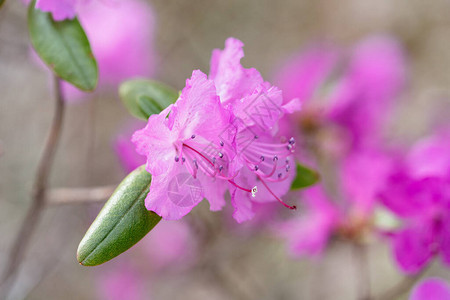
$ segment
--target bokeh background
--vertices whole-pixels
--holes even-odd
[[[281,63],[314,40],[327,39],[343,47],[349,47],[369,34],[390,33],[403,44],[408,61],[408,86],[397,106],[389,134],[408,143],[427,133],[437,120],[450,120],[450,1],[390,0],[369,1],[353,0],[329,1],[282,0],[215,1],[207,0],[179,1],[151,0],[155,16],[154,43],[157,60],[155,78],[181,89],[194,68],[208,72],[211,50],[222,47],[226,38],[232,36],[245,42],[244,66],[256,68],[269,80]],[[266,233],[250,239],[213,227],[220,213],[205,214],[207,206],[203,205],[195,209],[197,216],[202,215],[217,233],[206,252],[196,253],[201,257],[202,265],[189,272],[179,271],[160,274],[144,285],[150,290],[149,299],[356,299],[356,284],[360,277],[352,265],[353,251],[344,241],[334,240],[323,260],[292,260],[286,253],[284,243]],[[8,251],[29,204],[31,184],[53,112],[53,104],[48,73],[32,60],[27,30],[25,6],[19,0],[8,0],[0,13],[0,266],[4,265]],[[96,203],[48,206],[34,236],[10,299],[95,299],[99,297],[99,278],[113,263],[94,268],[80,267],[74,258],[78,244],[101,205]],[[130,118],[114,92],[101,92],[91,100],[68,104],[62,140],[58,150],[51,178],[51,187],[101,186],[118,183],[125,175],[112,148],[113,139]],[[387,245],[373,242],[369,248],[372,291],[376,293],[396,284],[402,276],[393,265]],[[138,248],[131,250],[124,264],[139,265],[144,257]],[[450,272],[435,264],[427,272],[450,279]]]

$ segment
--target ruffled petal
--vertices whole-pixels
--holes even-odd
[[[250,220],[254,217],[255,213],[253,210],[253,206],[251,200],[250,202],[245,194],[246,193],[236,188],[232,191],[231,196],[231,202],[234,208],[233,214],[233,218],[239,223]]]
[[[216,178],[211,177],[201,174],[199,174],[198,178],[204,188],[203,193],[204,196],[210,204],[210,211],[218,211],[222,209],[226,204],[225,199],[225,193],[228,187],[228,185],[226,181]]]
[[[214,80],[216,87],[222,103],[229,104],[227,103],[241,99],[251,91],[255,90],[255,88],[265,82],[259,72],[255,69],[246,69],[241,66],[240,61],[244,54],[242,48],[244,43],[234,38],[228,38],[225,43],[225,50],[216,49],[213,51],[210,64],[210,78]]]
[[[150,116],[146,127],[135,132],[132,137],[132,141],[136,146],[136,150],[138,153],[147,157],[147,161],[146,170],[154,176],[160,175],[166,172],[169,167],[174,164],[174,159],[176,155],[176,151],[173,145],[176,139],[175,133],[169,130],[167,123],[166,116],[171,110],[171,105],[159,114]]]
[[[203,198],[203,190],[204,188],[199,180],[195,178],[183,168],[173,166],[166,171],[167,173],[152,177],[152,180],[149,192],[145,200],[145,204],[147,209],[156,213],[166,220],[176,220],[180,219],[192,210]]]

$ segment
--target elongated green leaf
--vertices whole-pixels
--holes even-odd
[[[93,266],[101,264],[117,256],[127,250],[145,236],[161,219],[161,217],[145,208],[144,202],[145,198],[148,193],[151,180],[151,175],[141,166],[129,174],[119,185],[111,197],[106,203],[86,233],[79,245],[77,253],[77,259],[80,264],[86,266]]]
[[[91,91],[95,89],[98,79],[98,70],[96,61],[91,50],[89,42],[83,29],[77,19],[67,20],[57,22],[53,20],[50,13],[46,13],[35,8],[35,1],[31,1],[28,11],[28,25],[31,42],[35,50],[40,57],[54,72],[59,77],[81,89],[87,91]]]
[[[320,175],[315,171],[307,167],[297,163],[296,172],[297,172],[296,177],[292,183],[291,188],[293,190],[304,188],[313,185],[319,181],[320,179]]]
[[[123,103],[129,112],[134,116],[141,119],[146,120],[153,114],[158,114],[177,99],[178,93],[172,88],[159,82],[143,79],[134,79],[122,83],[119,89],[119,93]]]

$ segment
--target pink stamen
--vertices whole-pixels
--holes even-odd
[[[232,180],[228,180],[231,184],[240,189],[247,192],[252,193],[252,190],[244,188],[238,185]]]
[[[291,206],[282,201],[279,197],[277,197],[267,185],[261,178],[261,177],[257,175],[260,180],[267,190],[271,193],[273,197],[279,201],[282,205],[292,210],[296,210],[296,206]]]

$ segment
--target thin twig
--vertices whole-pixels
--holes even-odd
[[[118,185],[111,185],[107,186],[94,187],[80,188],[62,188],[52,189],[48,191],[46,199],[48,205],[76,204],[82,204],[91,203],[102,202],[108,199],[112,194],[117,186]]]
[[[358,287],[357,296],[357,300],[367,300],[371,299],[370,277],[370,273],[368,251],[368,246],[360,243],[361,242],[354,242],[353,245],[355,264],[357,272],[356,277],[357,275],[357,289]]]
[[[56,77],[54,78],[56,105],[52,123],[42,156],[41,157],[36,174],[32,192],[32,202],[29,208],[14,242],[10,252],[6,267],[3,274],[0,287],[2,295],[6,298],[10,290],[13,286],[17,276],[17,272],[22,262],[34,231],[36,228],[44,207],[45,203],[46,190],[48,185],[48,179],[61,133],[62,128],[65,104],[61,90],[60,80]]]

